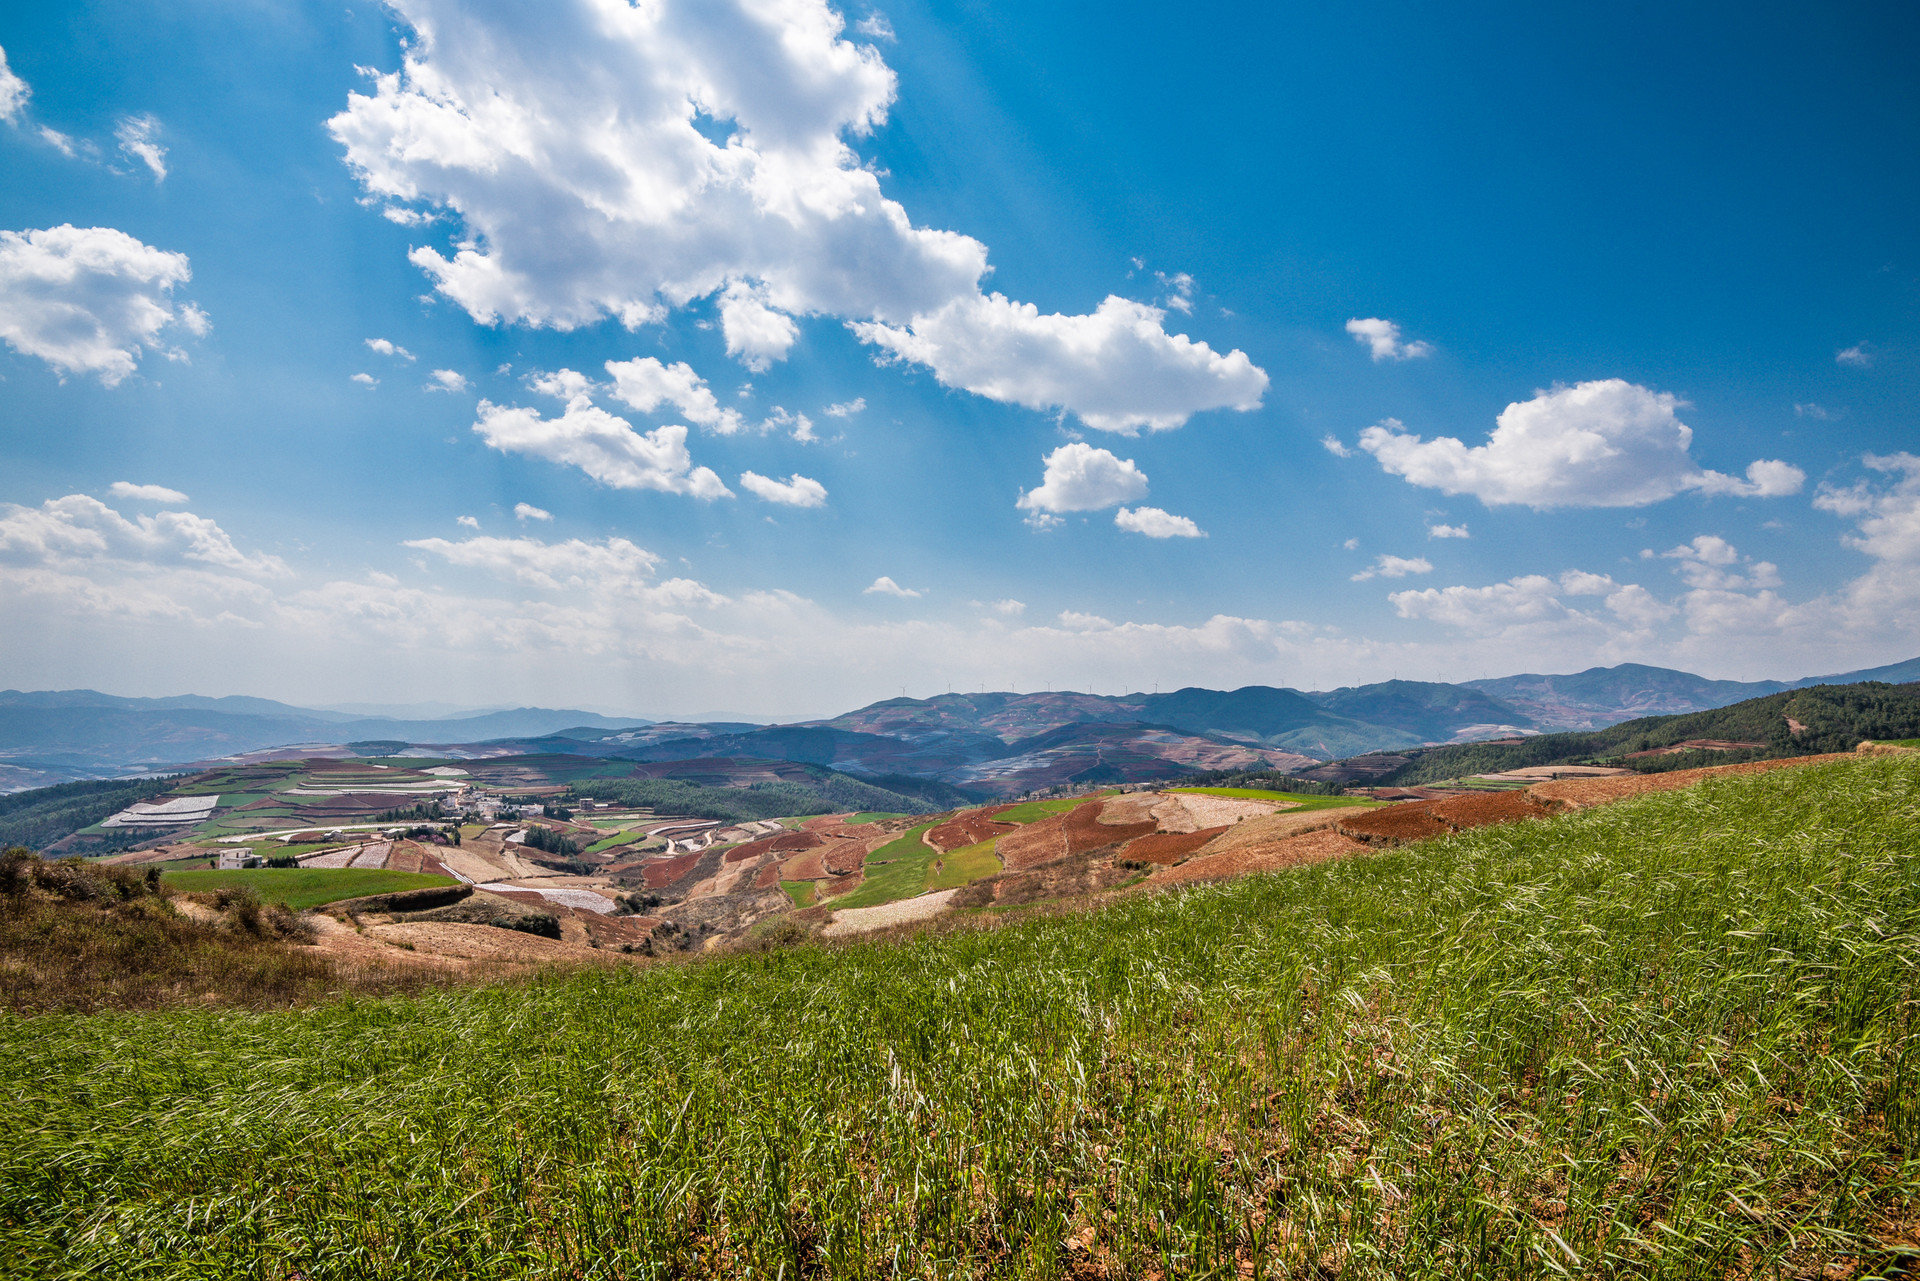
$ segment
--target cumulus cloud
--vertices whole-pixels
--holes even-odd
[[[1871,368],[1874,362],[1875,353],[1870,343],[1863,341],[1850,347],[1837,351],[1835,357],[1836,364],[1854,368]]]
[[[1023,494],[1015,505],[1040,517],[1052,514],[1098,510],[1137,500],[1147,495],[1148,479],[1130,459],[1122,460],[1109,451],[1080,442],[1073,442],[1059,447],[1044,457],[1043,484]]]
[[[154,349],[174,358],[182,354],[163,345],[161,332],[176,325],[198,336],[208,329],[205,315],[188,303],[175,308],[171,292],[191,278],[187,255],[158,250],[114,228],[62,226],[24,232],[0,231],[0,338],[16,351],[45,361],[62,374],[93,374],[111,388],[133,373],[143,352]]]
[[[876,578],[873,583],[863,590],[863,594],[886,595],[904,599],[918,598],[922,595],[922,591],[903,587],[890,577],[882,575]]]
[[[363,372],[359,372],[350,376],[350,381],[368,389],[373,389],[379,385],[379,380],[370,374]]]
[[[370,338],[365,340],[365,345],[374,352],[382,355],[399,358],[411,362],[417,359],[411,352],[385,338]]]
[[[1344,329],[1362,345],[1368,347],[1373,361],[1401,361],[1426,357],[1432,354],[1433,347],[1425,341],[1402,341],[1400,325],[1382,318],[1355,318],[1347,321]]]
[[[432,371],[430,383],[424,389],[431,392],[463,393],[470,390],[471,383],[463,374],[451,369],[439,369]]]
[[[1470,537],[1470,532],[1466,525],[1433,524],[1428,527],[1428,537],[1434,539],[1466,539]]]
[[[1351,576],[1351,581],[1360,582],[1378,577],[1397,578],[1432,572],[1433,567],[1430,561],[1419,557],[1409,558],[1388,554],[1380,554],[1371,567]]]
[[[1410,589],[1392,593],[1388,599],[1402,618],[1430,620],[1468,631],[1494,632],[1522,624],[1564,621],[1574,614],[1559,598],[1563,595],[1592,595],[1593,580],[1605,577],[1576,571],[1564,576],[1566,583],[1543,575],[1526,575],[1483,587],[1451,586],[1442,588]]]
[[[729,352],[753,369],[783,358],[801,334],[796,318],[822,315],[845,322],[890,357],[928,366],[942,383],[1022,406],[1071,412],[1091,426],[1120,431],[1177,426],[1199,410],[1257,407],[1268,381],[1248,357],[1165,331],[1163,310],[1112,296],[1091,315],[1055,315],[981,290],[988,250],[969,236],[915,225],[852,146],[886,119],[897,80],[876,47],[843,39],[843,21],[823,0],[609,5],[597,0],[567,0],[530,10],[438,0],[393,0],[392,9],[410,29],[400,70],[378,76],[327,124],[372,202],[442,215],[459,226],[450,245],[415,247],[410,259],[475,319],[568,329],[610,317],[633,329],[700,300],[714,299]]]
[[[987,608],[1005,617],[1017,617],[1023,614],[1026,608],[1025,602],[1011,598],[1005,598],[988,603]]]
[[[1742,556],[1730,542],[1716,535],[1701,535],[1687,543],[1658,554],[1660,558],[1678,560],[1675,570],[1690,587],[1701,590],[1728,591],[1758,588],[1775,588],[1782,584],[1776,565]],[[1651,558],[1655,553],[1643,551],[1643,558]]]
[[[116,481],[111,484],[110,493],[117,498],[155,503],[172,506],[184,506],[189,501],[187,495],[177,490],[156,484],[138,484],[126,481]]]
[[[1335,456],[1341,458],[1346,458],[1352,456],[1352,450],[1331,433],[1322,438],[1321,443],[1322,447]]]
[[[276,556],[243,553],[216,521],[184,511],[169,511],[129,518],[98,500],[84,495],[67,495],[34,508],[0,503],[0,560],[10,564],[56,565],[83,561],[115,561],[133,565],[205,567],[258,577],[280,577],[288,570]],[[149,494],[125,495],[146,500]],[[160,487],[128,486],[134,490]]]
[[[712,499],[731,495],[729,490],[710,468],[693,466],[686,445],[687,427],[669,424],[642,435],[627,421],[595,406],[585,394],[570,398],[561,417],[545,419],[535,410],[480,401],[473,429],[494,449],[534,456],[580,468],[592,478],[615,488],[642,488]]]
[[[727,435],[738,432],[745,423],[737,410],[721,407],[708,384],[685,362],[666,364],[654,357],[643,357],[623,362],[607,361],[605,367],[613,382],[614,397],[640,412],[649,414],[670,403],[687,422]]]
[[[157,118],[150,114],[122,116],[115,128],[115,137],[122,153],[146,166],[157,182],[163,181],[168,175],[165,159],[168,150],[157,141],[161,127]]]
[[[852,400],[828,405],[823,412],[830,417],[843,418],[857,414],[865,410],[866,403],[863,397],[857,397]]]
[[[31,93],[30,88],[25,81],[12,71],[7,62],[4,49],[0,49],[0,122],[13,123],[22,114]]]
[[[1869,556],[1875,564],[1847,588],[1846,603],[1850,624],[1859,628],[1895,626],[1909,638],[1920,625],[1920,456],[1905,451],[1887,455],[1866,455],[1862,460],[1866,467],[1892,479],[1887,482],[1862,481],[1847,489],[1823,484],[1813,500],[1816,508],[1857,521],[1858,533],[1843,537],[1843,544]]]
[[[540,508],[524,502],[516,502],[514,509],[514,514],[517,519],[523,522],[530,520],[545,522],[550,522],[554,519],[552,513]]]
[[[461,515],[456,519],[456,524],[465,528],[469,528],[477,530],[481,528],[480,523],[477,518],[471,515]]]
[[[1118,528],[1157,539],[1180,538],[1203,538],[1207,536],[1191,518],[1171,514],[1159,508],[1143,506],[1136,508],[1121,508],[1116,514],[1115,523]]]
[[[1489,506],[1520,503],[1538,508],[1643,506],[1689,490],[1746,497],[1775,497],[1797,492],[1806,479],[1801,469],[1777,460],[1759,460],[1748,467],[1745,481],[1696,466],[1689,453],[1693,431],[1677,417],[1678,399],[1616,378],[1557,388],[1505,408],[1486,444],[1470,448],[1457,438],[1439,437],[1427,442],[1392,419],[1362,431],[1360,443],[1388,471],[1421,486],[1473,496]]]
[[[771,503],[806,508],[825,506],[828,492],[821,483],[795,473],[784,483],[747,470],[740,477],[741,487],[762,500]]]

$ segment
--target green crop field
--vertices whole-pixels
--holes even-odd
[[[927,822],[910,829],[894,840],[873,851],[865,859],[863,882],[850,892],[830,901],[836,909],[874,906],[916,896],[926,891],[930,866],[938,854],[920,838],[936,823]]]
[[[0,1019],[0,1097],[10,1124],[0,1151],[0,1257],[14,1276],[415,1278],[960,1277],[1727,1278],[1909,1275],[1920,1174],[1920,828],[1920,762],[1891,755],[1731,777],[1541,822],[1513,824],[1304,869],[894,942],[812,946],[262,1014],[214,1010]]]
[[[163,877],[163,887],[170,892],[187,893],[212,891],[231,886],[250,886],[265,903],[281,903],[294,910],[305,910],[348,898],[455,884],[449,877],[369,868],[314,869],[308,868],[239,869],[168,872]]]
[[[998,837],[975,845],[957,849],[939,857],[939,868],[930,867],[925,889],[936,890],[960,887],[1004,870],[1002,864],[994,850]]]
[[[803,908],[813,905],[816,893],[816,884],[811,881],[800,881],[796,882],[782,881],[779,886],[792,898],[795,908]]]
[[[631,845],[635,846],[636,850],[654,843],[664,846],[664,838],[651,838],[643,828],[636,828],[608,836],[587,846],[585,852],[596,853]]]
[[[994,816],[994,821],[1028,824],[1059,814],[1068,812],[1090,799],[1086,796],[1025,802],[1014,806]]]
[[[1233,798],[1268,800],[1287,803],[1294,809],[1305,810],[1375,805],[1379,803],[1362,797],[1328,796],[1313,794],[1303,794],[1261,789],[1224,787],[1183,787],[1169,790],[1170,794],[1197,794]]]
[[[860,812],[850,816],[846,821],[851,824],[864,824],[877,823],[900,818],[908,816],[903,814],[880,812]]]

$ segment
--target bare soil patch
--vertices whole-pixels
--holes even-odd
[[[1278,803],[1245,798],[1218,797],[1199,794],[1168,795],[1152,811],[1162,830],[1173,832],[1186,832],[1208,827],[1222,826],[1267,815],[1288,807]]]
[[[827,937],[838,937],[931,918],[944,910],[959,891],[948,889],[873,907],[840,910],[833,913],[833,919],[820,932]]]
[[[1162,832],[1141,837],[1129,842],[1121,849],[1116,857],[1124,861],[1149,863],[1172,866],[1182,862],[1228,830],[1228,825],[1188,832]]]
[[[1017,829],[1019,824],[994,821],[992,816],[1004,811],[1008,806],[996,806],[989,810],[973,811],[933,827],[926,835],[926,843],[943,853],[977,844]]]
[[[1159,825],[1151,819],[1128,823],[1102,823],[1100,816],[1107,803],[1103,800],[1094,800],[1077,807],[1064,817],[1063,828],[1068,853],[1075,854],[1102,848],[1154,833]]]
[[[1279,871],[1312,865],[1366,851],[1366,846],[1329,827],[1265,842],[1241,845],[1220,852],[1200,855],[1177,866],[1156,870],[1147,882],[1150,886],[1226,879],[1259,872]]]
[[[1021,830],[1002,837],[996,846],[996,852],[1009,872],[1032,868],[1065,856],[1068,851],[1063,816],[1052,816],[1027,825]]]

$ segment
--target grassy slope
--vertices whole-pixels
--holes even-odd
[[[251,886],[265,903],[282,903],[294,910],[304,910],[347,898],[454,884],[449,877],[376,869],[333,869],[288,868],[282,869],[239,869],[168,872],[163,880],[165,890],[175,893],[207,892],[230,886]]]
[[[1920,1077],[1909,1022],[1920,964],[1920,763],[1883,756],[1728,779],[1542,823],[1507,825],[1378,855],[972,932],[758,955],[498,988],[247,1016],[191,1009],[166,1015],[0,1021],[0,1098],[13,1125],[0,1153],[0,1255],[26,1274],[391,1277],[1057,1275],[1091,1243],[1123,1274],[1235,1275],[1237,1257],[1275,1258],[1295,1277],[1345,1261],[1343,1276],[1479,1277],[1809,1275],[1860,1250],[1866,1276],[1892,1261],[1877,1239],[1910,1239],[1920,1153]]]
[[[869,907],[915,896],[925,892],[930,867],[937,854],[921,837],[936,823],[928,822],[909,829],[899,837],[875,850],[866,857],[862,883],[848,893],[831,901],[835,908]]]

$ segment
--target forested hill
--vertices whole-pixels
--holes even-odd
[[[1920,737],[1920,684],[1892,685],[1876,681],[1780,692],[1709,711],[1638,719],[1597,731],[1549,734],[1510,743],[1446,746],[1413,753],[1411,762],[1379,782],[1406,785],[1534,766],[1569,763],[1617,763],[1632,753],[1655,750],[1698,738],[1762,744],[1742,752],[1689,752],[1630,763],[1644,769],[1851,750],[1865,739],[1903,739]]]

